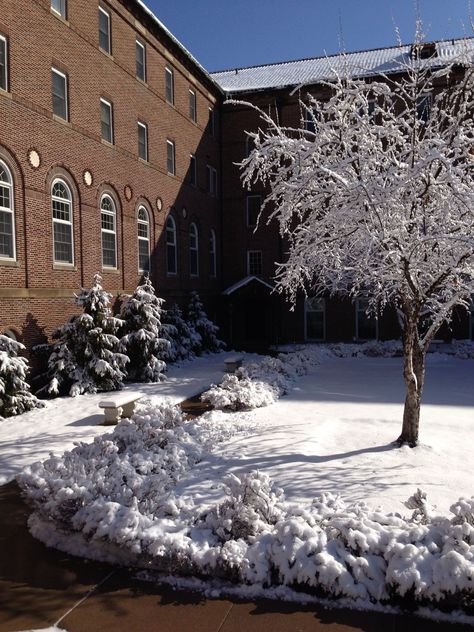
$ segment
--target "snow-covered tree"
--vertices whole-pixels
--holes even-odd
[[[249,187],[259,181],[270,188],[264,204],[288,245],[287,259],[278,264],[276,279],[278,288],[294,300],[298,291],[369,297],[369,308],[373,313],[392,303],[399,312],[404,351],[404,377],[407,389],[402,431],[397,443],[414,445],[418,442],[420,406],[425,377],[425,355],[441,324],[450,320],[454,306],[466,306],[474,286],[474,70],[467,50],[448,63],[435,57],[427,58],[420,36],[409,54],[401,50],[402,63],[397,73],[368,80],[354,78],[348,68],[325,83],[327,98],[323,101],[311,96],[301,102],[302,118],[311,118],[315,132],[285,127],[261,110],[262,130],[250,135],[256,148],[242,164],[244,181]]]
[[[217,352],[223,349],[225,345],[223,341],[219,340],[217,336],[219,329],[208,317],[205,311],[201,300],[197,291],[192,291],[187,311],[187,317],[188,323],[197,334],[196,343],[192,350],[198,355],[204,351]]]
[[[120,342],[116,334],[124,324],[122,320],[113,316],[109,306],[112,296],[102,288],[100,275],[95,274],[93,286],[89,289],[83,289],[75,298],[75,303],[83,309],[83,313],[72,317],[70,321],[53,332],[53,339],[57,340],[48,361],[50,381],[47,391],[53,395],[68,391],[71,397],[83,393],[91,393],[121,389],[125,373],[125,367],[129,360],[128,356],[120,352]]]
[[[193,353],[193,348],[200,343],[200,339],[194,329],[190,327],[183,317],[182,311],[178,305],[174,304],[170,309],[163,310],[162,323],[162,336],[170,343],[168,349],[164,350],[160,357],[167,362],[174,362],[189,358]]]
[[[163,373],[166,368],[166,364],[161,358],[162,354],[170,347],[169,341],[161,337],[162,331],[161,319],[164,300],[156,296],[154,288],[148,276],[146,276],[142,285],[138,286],[133,294],[127,297],[122,304],[120,315],[125,324],[126,333],[121,340],[121,348],[130,359],[127,369],[128,379],[135,381],[156,382],[164,379]]]
[[[0,418],[21,414],[32,409],[44,405],[30,391],[30,387],[26,380],[28,369],[28,362],[26,358],[19,356],[20,352],[25,349],[24,345],[4,335],[0,335]]]

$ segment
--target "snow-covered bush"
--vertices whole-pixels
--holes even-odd
[[[143,382],[156,382],[164,379],[163,373],[166,368],[165,362],[160,358],[170,347],[169,341],[161,337],[162,328],[161,321],[163,299],[156,297],[153,285],[147,275],[142,285],[139,285],[131,296],[127,296],[122,305],[120,315],[124,323],[126,333],[121,339],[121,349],[130,359],[127,368],[127,376],[129,380]]]
[[[273,403],[277,400],[279,395],[278,391],[269,384],[259,380],[252,380],[247,374],[245,370],[240,369],[236,374],[226,374],[219,385],[213,385],[201,396],[201,400],[209,403],[215,408],[221,410],[233,410],[233,411],[257,408],[269,405]]]
[[[116,335],[123,325],[123,321],[113,316],[109,306],[112,296],[102,289],[100,275],[95,274],[93,286],[89,289],[83,289],[75,298],[75,303],[83,309],[83,313],[72,317],[69,322],[57,329],[51,337],[59,342],[52,345],[52,351],[48,361],[49,384],[47,390],[49,394],[56,395],[61,392],[68,392],[72,396],[84,393],[94,393],[100,391],[110,391],[120,389],[125,375],[125,366],[129,360],[128,356],[119,352],[120,342]]]
[[[217,352],[223,350],[225,346],[224,342],[217,338],[219,328],[208,318],[199,295],[196,291],[192,291],[187,311],[187,318],[189,326],[194,329],[200,339],[193,347],[193,351],[198,355],[203,352]]]
[[[193,348],[200,345],[201,339],[194,329],[184,319],[180,308],[176,303],[169,309],[163,310],[162,317],[162,330],[161,334],[164,339],[168,340],[169,344],[168,348],[163,350],[160,357],[165,361],[170,363],[187,359],[193,356]]]
[[[21,414],[32,409],[43,405],[30,391],[30,387],[26,380],[28,369],[28,362],[26,358],[19,356],[20,352],[25,349],[24,345],[4,335],[0,335],[0,418]]]

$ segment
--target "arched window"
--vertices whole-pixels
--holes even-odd
[[[190,239],[189,245],[190,249],[190,272],[191,276],[196,277],[199,275],[199,251],[198,230],[196,224],[192,223],[191,222],[190,227],[189,239]]]
[[[102,263],[103,267],[113,268],[117,267],[116,229],[116,208],[113,200],[109,195],[104,194],[101,199],[101,227],[102,249]]]
[[[216,277],[217,269],[216,246],[216,237],[215,232],[212,228],[210,231],[209,247],[210,261],[210,277]]]
[[[177,244],[176,225],[175,221],[172,216],[169,216],[166,223],[166,244],[167,266],[167,275],[177,275]]]
[[[13,191],[13,181],[11,173],[7,166],[4,162],[0,161],[0,258],[15,259],[15,237],[14,214]]]
[[[57,179],[53,181],[51,193],[52,203],[53,233],[53,244],[54,262],[59,263],[74,264],[73,241],[72,206],[72,197],[70,189],[63,180]]]
[[[149,214],[145,207],[140,206],[138,210],[137,226],[138,230],[138,265],[139,271],[150,271],[150,225]]]

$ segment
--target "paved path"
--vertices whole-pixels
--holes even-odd
[[[46,628],[56,623],[68,632],[242,632],[408,632],[472,632],[472,628],[460,625],[439,624],[414,618],[299,605],[273,601],[237,601],[224,599],[208,600],[197,594],[137,583],[129,571],[76,559],[55,550],[50,550],[30,536],[25,523],[30,512],[21,499],[15,482],[0,488],[0,632],[14,632]]]

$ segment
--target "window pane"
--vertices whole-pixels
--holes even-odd
[[[53,214],[53,218],[59,220],[69,222],[71,218],[70,217],[70,206],[69,202],[64,202],[57,200],[53,200],[52,204]]]
[[[377,322],[375,317],[366,313],[368,306],[368,299],[358,299],[356,303],[357,329],[357,338],[360,340],[371,340],[377,338]]]
[[[149,254],[149,242],[146,240],[139,239],[138,243],[139,253],[139,269],[145,271],[149,271],[150,267]]]
[[[13,214],[10,212],[0,211],[0,256],[11,258],[14,258],[13,241]]]
[[[64,18],[66,18],[66,0],[51,0],[51,8],[59,14]]]
[[[102,213],[101,216],[101,225],[102,229],[114,232],[115,230],[115,226],[114,215],[107,213]]]
[[[262,275],[262,255],[261,251],[248,251],[248,275]]]
[[[102,252],[103,266],[116,267],[116,256],[115,237],[115,233],[102,232]]]
[[[214,110],[213,108],[209,108],[209,113],[208,130],[210,135],[213,136],[215,135],[215,121]]]
[[[196,96],[195,92],[190,90],[189,93],[189,115],[191,120],[195,122],[196,122],[197,115],[196,104]]]
[[[169,244],[167,246],[167,270],[168,274],[176,274],[177,270],[176,261],[176,246]]]
[[[112,105],[104,101],[101,101],[101,134],[103,139],[110,143],[113,143],[112,113]]]
[[[63,119],[67,120],[67,96],[66,77],[53,70],[52,73],[52,86],[53,108],[53,113]]]
[[[216,276],[216,246],[215,233],[211,229],[209,246],[210,252],[210,276],[212,277]]]
[[[10,209],[11,207],[11,197],[10,199],[11,192],[10,187],[0,185],[0,208],[5,208]]]
[[[325,336],[324,328],[325,310],[325,302],[323,298],[311,297],[306,299],[306,337],[310,340],[323,340]]]
[[[175,173],[175,149],[174,145],[171,141],[167,141],[167,169],[168,173],[173,174]]]
[[[0,37],[0,88],[4,90],[8,90],[7,75],[7,45],[6,40]]]
[[[142,79],[140,80],[146,81],[146,68],[145,49],[144,45],[137,41],[136,42],[136,74],[137,78]]]
[[[147,127],[144,125],[139,123],[138,126],[138,156],[144,160],[148,160],[147,149]]]
[[[192,155],[190,158],[189,177],[191,185],[196,186],[197,182],[196,157]]]
[[[166,100],[171,104],[175,103],[174,102],[174,80],[173,73],[170,69],[166,69],[165,73],[166,79]]]
[[[72,252],[72,228],[70,224],[65,224],[54,222],[54,259],[56,262],[73,263]]]
[[[108,13],[103,10],[99,8],[99,47],[108,53],[112,52],[111,51],[110,24],[110,17]]]

